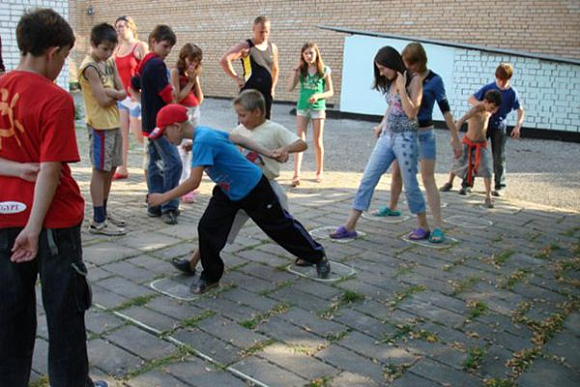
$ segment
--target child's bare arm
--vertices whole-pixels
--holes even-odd
[[[408,74],[405,72],[404,74],[398,73],[396,83],[401,99],[403,110],[409,119],[415,119],[419,111],[421,103],[423,90],[421,78],[417,76],[413,78],[409,86],[411,92],[407,93],[406,84]]]
[[[248,42],[244,41],[239,43],[234,46],[223,55],[219,61],[220,65],[226,74],[235,81],[240,88],[245,84],[245,80],[237,74],[233,68],[232,61],[239,59],[249,50]]]
[[[479,104],[473,107],[457,121],[456,120],[455,126],[456,126],[458,130],[460,130],[464,123],[477,114],[481,113],[483,110],[483,105]]]
[[[0,157],[0,175],[7,176],[17,177],[24,180],[32,182],[36,181],[37,175],[40,168],[38,163],[22,163],[9,160]]]
[[[273,98],[275,95],[275,91],[278,80],[279,74],[278,54],[278,50],[276,45],[272,43],[273,62],[272,71],[272,85],[271,94]]]
[[[258,153],[268,158],[272,158],[272,151],[266,148],[255,141],[245,136],[233,133],[229,133],[229,140],[236,145],[240,146],[244,148]]]
[[[200,76],[202,67],[199,63],[195,70],[194,79],[194,93],[200,105],[201,105],[204,99],[204,95],[200,81]]]
[[[147,197],[147,203],[151,206],[157,206],[162,204],[168,201],[178,198],[198,188],[202,180],[203,174],[205,167],[199,166],[200,167],[191,168],[190,177],[185,181],[176,187],[171,190],[161,194],[157,193],[149,194]]]
[[[292,69],[292,72],[290,78],[288,79],[287,90],[288,91],[292,91],[295,89],[299,82],[300,78],[300,62],[296,67]]]
[[[112,105],[116,103],[116,99],[107,93],[106,89],[102,85],[99,75],[96,69],[91,66],[89,66],[84,70],[83,74],[89,82],[93,95],[101,107],[107,107]]]
[[[517,119],[516,124],[513,129],[511,133],[511,137],[516,139],[520,138],[520,133],[523,122],[525,115],[525,113],[523,107],[520,107],[517,111]]]
[[[178,103],[182,101],[192,89],[194,85],[192,82],[188,82],[183,88],[180,88],[179,73],[177,69],[173,68],[170,72],[170,82],[173,88],[175,101]]]
[[[114,80],[116,96],[117,97],[112,97],[118,100],[122,100],[126,98],[127,94],[122,83],[122,82],[117,68],[116,65],[113,66],[114,70]]]
[[[40,169],[35,186],[33,202],[30,216],[26,225],[16,238],[12,251],[11,261],[16,263],[30,261],[35,258],[38,250],[38,239],[43,226],[46,214],[53,200],[60,178],[62,166],[62,162],[44,162],[40,164]]]

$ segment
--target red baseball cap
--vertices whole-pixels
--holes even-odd
[[[155,140],[162,136],[167,126],[170,125],[184,122],[188,120],[188,112],[187,108],[181,105],[177,104],[168,104],[161,109],[157,114],[156,121],[156,127],[151,131],[149,135],[149,139]]]

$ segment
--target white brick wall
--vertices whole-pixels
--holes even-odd
[[[456,49],[453,68],[453,84],[448,93],[452,109],[459,116],[468,109],[466,99],[483,85],[494,81],[495,69],[500,62],[510,62],[514,68],[514,75],[511,83],[517,89],[525,111],[524,127],[575,132],[580,132],[580,65],[566,64],[515,56],[491,54],[475,50]],[[515,112],[508,115],[508,125],[514,125],[517,116]]]
[[[19,64],[19,51],[17,45],[15,30],[19,20],[23,13],[27,10],[39,7],[44,8],[51,8],[68,20],[69,4],[68,0],[63,1],[59,0],[48,1],[36,0],[0,0],[0,35],[2,39],[2,56],[7,72],[13,69]],[[68,64],[65,64],[57,80],[58,84],[68,91]]]

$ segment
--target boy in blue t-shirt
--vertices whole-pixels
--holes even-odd
[[[157,206],[198,188],[204,171],[216,184],[210,201],[198,225],[199,246],[203,271],[198,282],[192,285],[192,292],[200,294],[218,285],[224,270],[224,264],[219,254],[225,245],[233,222],[238,210],[244,210],[264,232],[288,251],[298,257],[314,264],[319,278],[327,278],[330,272],[330,264],[326,258],[324,248],[312,238],[305,228],[286,211],[282,207],[268,180],[257,166],[248,161],[236,148],[233,143],[256,152],[266,157],[283,160],[286,155],[276,150],[271,151],[244,136],[215,130],[205,127],[196,127],[188,120],[186,107],[175,104],[170,104],[161,109],[157,116],[157,126],[151,133],[149,138],[157,139],[164,135],[172,144],[180,144],[184,138],[192,138],[192,166],[190,178],[175,188],[165,193],[148,195],[148,205]]]
[[[486,85],[469,97],[468,102],[473,106],[480,104],[488,90],[499,90],[501,93],[501,104],[497,112],[492,115],[489,121],[489,126],[487,132],[487,137],[490,138],[493,158],[494,180],[494,189],[491,194],[494,196],[502,196],[506,187],[505,174],[506,164],[505,149],[507,138],[507,116],[512,110],[517,110],[517,119],[516,124],[511,132],[511,136],[515,139],[520,138],[521,127],[523,122],[525,113],[517,91],[510,84],[510,80],[513,74],[513,67],[508,63],[502,63],[496,68],[495,77],[495,82]],[[451,172],[449,180],[440,190],[447,191],[451,189],[454,176]]]

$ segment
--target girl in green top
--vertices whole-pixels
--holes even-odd
[[[324,156],[323,137],[324,121],[326,117],[325,110],[326,106],[325,99],[332,97],[334,93],[330,68],[324,65],[318,46],[311,41],[302,46],[299,65],[294,68],[288,84],[288,90],[292,92],[300,81],[300,94],[297,105],[297,134],[302,140],[306,140],[306,133],[309,121],[312,120],[314,145],[316,158],[316,182],[320,183],[323,179],[323,160]],[[300,172],[302,161],[302,153],[296,153],[295,158],[295,165],[294,176],[292,180],[292,187],[300,185]]]

